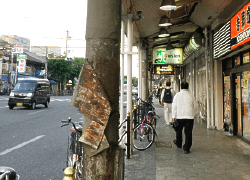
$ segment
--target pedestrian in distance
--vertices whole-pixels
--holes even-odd
[[[176,94],[173,99],[172,108],[172,122],[177,121],[178,126],[175,128],[176,134],[176,140],[173,141],[175,145],[179,148],[182,148],[182,131],[185,127],[184,131],[185,135],[185,143],[183,146],[184,153],[186,154],[190,153],[190,149],[192,145],[192,133],[194,122],[194,118],[197,108],[197,104],[192,94],[188,92],[188,90],[189,84],[186,82],[182,82],[181,85],[181,91],[177,93]]]
[[[162,89],[162,85],[161,83],[158,87],[157,95],[159,100],[159,104],[161,105],[161,95]]]
[[[162,106],[164,103],[164,119],[166,123],[166,125],[170,125],[171,120],[172,116],[172,103],[173,91],[171,87],[171,82],[166,82],[166,88],[165,88],[162,90],[161,99]]]

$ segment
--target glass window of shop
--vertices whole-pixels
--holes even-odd
[[[250,53],[248,52],[244,54],[243,55],[243,64],[249,63],[249,55]]]
[[[240,64],[240,56],[236,56],[235,58],[234,56],[234,66],[239,66]]]

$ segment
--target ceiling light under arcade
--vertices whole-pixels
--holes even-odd
[[[162,10],[168,11],[173,10],[177,8],[175,1],[176,0],[162,0],[162,2],[160,8]]]

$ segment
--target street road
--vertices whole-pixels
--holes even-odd
[[[14,168],[20,176],[20,179],[31,180],[59,180],[63,178],[63,168],[65,168],[66,162],[67,140],[67,136],[70,132],[71,125],[61,128],[61,120],[65,120],[70,116],[74,122],[82,121],[82,114],[78,113],[77,108],[73,107],[70,107],[71,97],[73,96],[51,96],[51,101],[48,108],[46,108],[42,105],[37,105],[35,111],[25,107],[14,107],[13,111],[8,108],[8,96],[0,96],[0,166],[6,166]],[[124,107],[126,107],[126,103],[124,103]],[[126,112],[126,108],[124,108],[124,112]]]

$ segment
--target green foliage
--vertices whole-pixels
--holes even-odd
[[[137,87],[138,85],[138,78],[136,77],[132,77],[132,82],[133,86]]]
[[[65,85],[67,80],[72,80],[72,84],[74,87],[74,79],[75,77],[78,78],[80,72],[82,67],[82,65],[84,62],[84,58],[75,58],[75,61],[66,61],[62,56],[62,59],[50,59],[48,62],[48,72],[53,76],[55,76],[59,78],[61,83],[64,85]]]

